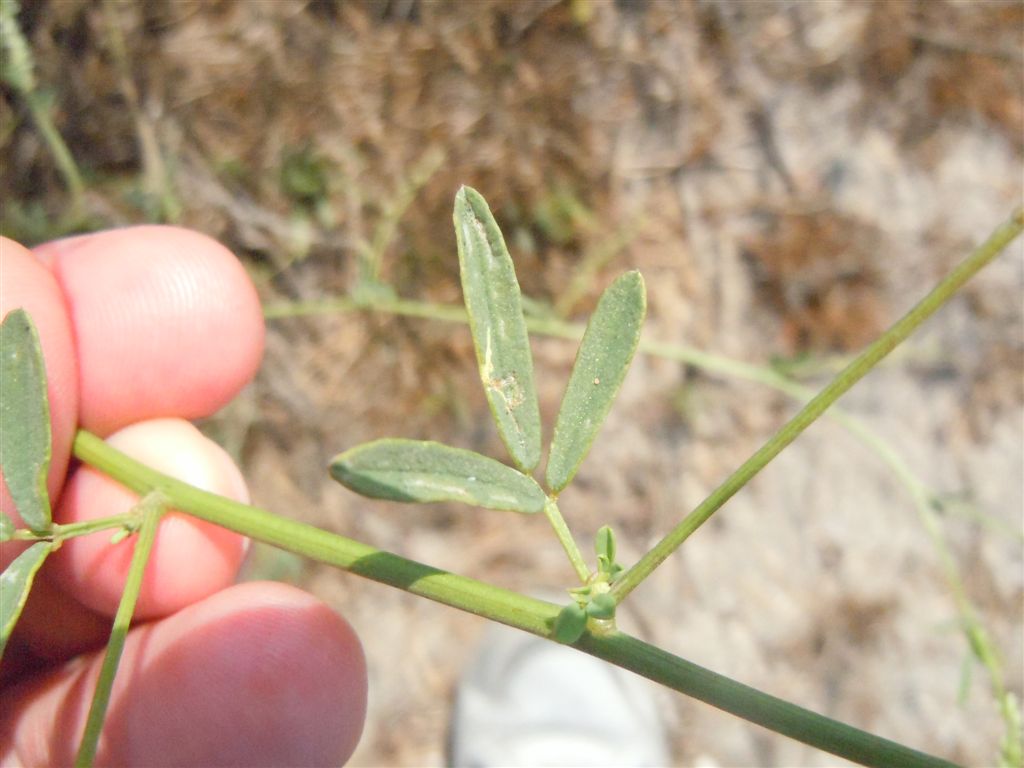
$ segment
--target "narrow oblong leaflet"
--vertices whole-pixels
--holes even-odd
[[[643,279],[639,272],[631,271],[622,275],[604,292],[589,322],[579,348],[570,379],[558,414],[546,472],[547,486],[553,492],[558,493],[571,481],[588,452],[622,383],[636,349],[646,309],[646,297]]]
[[[462,286],[481,379],[491,411],[501,437],[516,465],[526,472],[532,471],[540,460],[541,432],[538,401],[533,378],[533,365],[519,287],[512,261],[499,228],[484,198],[472,188],[462,187],[456,196],[454,214]]]
[[[45,369],[37,332],[27,312],[21,308],[10,312],[0,325],[0,413],[0,468],[16,509],[28,527],[36,531],[49,530],[51,523],[51,513],[46,484],[51,455],[50,418],[47,397]]]
[[[2,658],[5,647],[28,597],[35,575],[48,555],[53,551],[54,545],[50,542],[38,542],[33,544],[14,559],[0,575],[0,660]]]
[[[368,497],[401,502],[431,502],[454,501],[492,509],[531,513],[541,512],[547,497],[535,480],[519,471],[493,459],[474,452],[445,445],[436,442],[388,438],[360,445],[335,457],[329,466],[332,477],[353,491]]]

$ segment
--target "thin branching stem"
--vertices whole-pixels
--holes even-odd
[[[149,492],[137,505],[142,521],[123,591],[114,620],[79,749],[75,762],[76,768],[89,768],[94,761],[117,670],[138,597],[140,593],[144,574],[155,539],[161,517],[167,506],[167,500],[158,492]]]
[[[221,497],[188,485],[137,462],[88,432],[79,431],[74,442],[74,456],[141,494],[157,490],[166,496],[173,508],[263,542],[379,582],[550,639],[560,606],[422,564],[310,525]],[[870,766],[910,766],[924,768],[948,768],[952,763],[854,728],[724,677],[621,632],[598,636],[585,632],[574,647],[762,726],[831,753]]]
[[[1004,751],[1008,764],[1019,764],[1022,750],[1018,710],[1011,694],[1006,690],[999,656],[980,622],[977,612],[965,590],[958,566],[953,558],[934,509],[935,497],[891,446],[864,423],[836,406],[832,406],[826,414],[865,444],[894,474],[907,490],[914,504],[914,508],[937,552],[944,576],[957,607],[962,632],[971,651],[985,669],[1005,725]],[[644,354],[691,365],[709,373],[765,385],[804,404],[813,400],[815,392],[771,367],[756,365],[686,346],[643,338],[637,350]],[[265,317],[275,319],[309,315],[367,311],[463,324],[469,322],[462,306],[381,297],[368,301],[344,298],[274,305],[265,308]],[[527,327],[532,334],[577,341],[583,337],[585,326],[549,317],[527,317]],[[1021,233],[1021,214],[1019,210],[971,256],[981,253],[989,260]],[[690,514],[673,533],[686,537],[702,521]],[[713,515],[715,506],[701,506],[697,510]],[[750,470],[749,461],[737,473]],[[775,444],[780,451],[786,444]],[[736,474],[725,483],[738,479]],[[807,415],[807,409],[797,416]]]
[[[124,529],[131,526],[138,521],[138,513],[131,511],[126,513],[100,518],[65,524],[53,524],[50,530],[40,531],[33,531],[29,529],[17,529],[11,538],[15,540],[35,541],[44,540],[61,541],[110,529]]]
[[[582,584],[587,584],[592,575],[560,511],[554,498],[549,497],[544,507],[544,511]]]
[[[859,355],[770,439],[617,581],[611,591],[619,602],[634,589],[692,534],[776,456],[922,323],[933,314],[968,280],[993,259],[1024,230],[1024,211],[1018,209],[1004,225],[999,228],[955,268],[923,299]]]

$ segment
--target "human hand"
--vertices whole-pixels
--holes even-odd
[[[246,502],[248,495],[240,474],[226,454],[183,420],[209,415],[228,402],[254,376],[262,353],[264,329],[258,299],[242,267],[226,249],[202,235],[170,227],[136,227],[48,243],[33,252],[0,237],[0,316],[24,306],[37,324],[47,366],[53,445],[48,485],[56,521],[63,523],[125,512],[137,499],[111,479],[70,462],[71,441],[78,426],[112,438],[118,447],[161,470],[212,491]],[[358,741],[366,709],[366,669],[360,643],[347,623],[314,597],[292,587],[270,583],[232,584],[245,551],[245,541],[235,534],[173,513],[162,519],[135,616],[151,620],[130,630],[97,755],[97,765],[335,765],[348,759]],[[0,765],[64,765],[73,761],[133,547],[132,539],[111,546],[109,531],[66,542],[42,568],[0,667]],[[5,567],[19,551],[13,542],[0,545],[0,566]],[[5,488],[0,487],[2,509],[19,522]]]

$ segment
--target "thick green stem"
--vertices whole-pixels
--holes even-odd
[[[536,634],[546,635],[559,607],[411,561],[351,539],[200,490],[149,468],[108,446],[103,440],[85,431],[79,431],[74,442],[75,456],[140,494],[157,489],[167,496],[173,508],[272,545],[398,588],[495,620],[513,624]]]
[[[864,732],[845,724],[800,708],[790,703],[708,670],[626,634],[616,632],[603,636],[586,633],[576,645],[584,651],[778,733],[862,765],[884,768],[920,766],[950,766],[954,764],[876,736],[865,739]]]
[[[121,453],[90,433],[79,431],[74,442],[74,456],[142,494],[156,490],[166,496],[171,507],[289,551],[549,639],[560,606],[424,565],[327,531],[202,491],[147,467]],[[950,766],[950,763],[859,730],[748,687],[619,632],[600,637],[585,633],[575,646],[581,650],[760,725],[848,759],[875,766]]]
[[[119,606],[115,615],[113,625],[88,715],[80,747],[75,762],[76,768],[87,768],[93,764],[114,681],[135,607],[140,591],[145,570],[167,500],[158,492],[151,491],[137,505],[142,521]]]
[[[770,439],[617,581],[611,591],[619,602],[634,589],[692,534],[776,456],[923,322],[933,314],[969,279],[999,254],[1024,228],[1024,211],[1016,210],[1008,222],[998,229],[951,272],[923,299],[879,338],[862,352]]]

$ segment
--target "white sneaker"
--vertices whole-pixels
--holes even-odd
[[[459,682],[449,738],[450,761],[455,768],[495,768],[499,766],[629,766],[656,768],[670,764],[668,744],[652,692],[653,684],[626,671],[568,647],[499,625],[489,628],[481,648]]]

